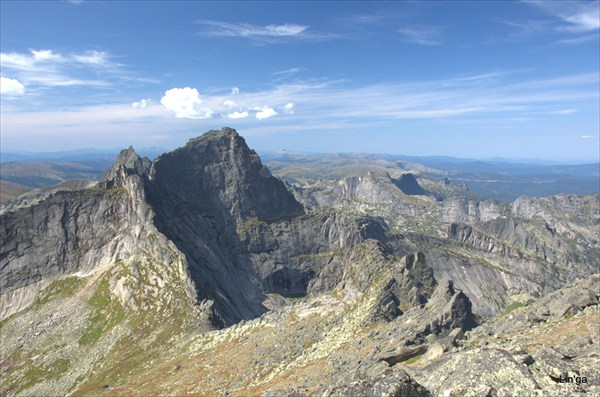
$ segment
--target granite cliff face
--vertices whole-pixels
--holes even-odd
[[[187,273],[187,264],[182,256],[175,248],[154,226],[154,212],[146,201],[145,182],[149,168],[149,159],[141,159],[131,148],[121,152],[114,165],[107,173],[107,177],[95,187],[76,191],[58,191],[40,202],[5,212],[1,219],[1,234],[3,243],[0,249],[0,283],[2,289],[1,318],[5,318],[32,303],[38,291],[63,277],[72,275],[85,276],[115,264],[140,260],[150,260],[175,266],[189,300],[196,300],[196,294]]]
[[[482,366],[490,375],[503,362],[523,377],[517,387],[528,392],[553,388],[540,374],[556,361],[537,351],[541,369],[529,370],[519,364],[520,354],[493,341],[494,351],[484,351],[481,340],[490,339],[483,321],[516,306],[530,307],[514,326],[543,323],[551,333],[551,318],[562,320],[597,309],[598,295],[575,296],[566,289],[569,303],[545,315],[536,299],[598,271],[598,195],[521,198],[510,204],[445,196],[435,183],[413,173],[395,175],[374,173],[290,188],[273,176],[234,129],[224,128],[190,140],[185,146],[152,160],[138,156],[132,148],[123,150],[102,180],[92,187],[66,191],[55,190],[30,201],[9,202],[0,216],[0,274],[2,343],[0,353],[1,395],[70,394],[130,394],[343,395],[350,393],[436,395],[450,390],[450,395],[477,394],[481,384],[425,376],[424,367],[434,375],[450,371],[472,375],[462,366]],[[513,329],[499,317],[487,322],[498,335]],[[491,375],[483,382],[488,394],[506,390]],[[587,345],[573,347],[582,358]]]
[[[597,231],[600,220],[599,206],[600,195],[581,196],[565,195],[542,198],[522,197],[512,203],[504,203],[491,200],[478,201],[459,197],[443,197],[444,187],[426,178],[404,173],[399,175],[369,173],[363,176],[346,178],[336,181],[321,181],[305,186],[295,186],[292,191],[300,201],[313,210],[334,209],[339,212],[356,216],[371,216],[381,220],[394,236],[402,236],[403,248],[396,248],[397,252],[406,253],[405,247],[425,252],[436,277],[449,276],[468,295],[473,303],[475,312],[485,317],[493,316],[514,299],[521,299],[521,294],[540,296],[571,282],[598,271],[600,244]],[[419,186],[419,180],[436,190],[434,194]],[[389,238],[388,245],[398,243],[398,238]]]
[[[281,182],[267,173],[256,153],[249,149],[242,138],[234,130],[226,129],[220,131],[211,131],[200,137],[190,140],[186,146],[158,157],[152,166],[146,187],[149,202],[156,214],[154,221],[158,229],[173,242],[187,258],[190,274],[195,283],[199,298],[213,300],[221,322],[217,326],[230,325],[243,319],[251,319],[263,313],[267,309],[261,304],[265,297],[260,278],[252,264],[245,255],[236,230],[246,223],[270,222],[294,218],[302,214],[303,209]]]
[[[85,274],[103,266],[134,256],[154,245],[144,232],[169,241],[185,259],[186,271],[195,287],[195,297],[198,303],[209,301],[213,303],[213,326],[219,327],[254,318],[265,312],[266,292],[306,294],[310,284],[325,285],[314,280],[329,259],[370,237],[386,239],[382,224],[371,219],[356,219],[332,213],[305,214],[303,208],[279,180],[270,175],[257,156],[234,130],[224,128],[193,139],[184,147],[158,157],[154,163],[139,157],[132,148],[122,151],[113,166],[96,188],[73,192],[58,192],[39,204],[6,212],[3,216],[3,236],[7,242],[0,253],[2,262],[3,312],[5,317],[31,302],[36,291],[59,277],[78,272]],[[157,261],[167,260],[158,256]]]

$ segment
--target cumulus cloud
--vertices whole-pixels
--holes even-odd
[[[160,102],[168,110],[174,112],[177,118],[204,119],[212,118],[213,112],[210,108],[201,106],[203,102],[200,97],[198,90],[194,88],[185,87],[183,88],[173,88],[166,91]]]
[[[138,101],[132,103],[132,107],[140,109],[145,109],[151,101],[150,99],[140,99],[142,100]]]
[[[294,103],[290,102],[289,102],[283,107],[284,109],[284,113],[289,114],[293,114],[294,112]]]
[[[18,81],[19,80],[4,77],[0,77],[0,94],[5,95],[10,97],[14,97],[24,95],[25,91],[25,86]]]
[[[257,108],[261,110],[256,113],[256,118],[259,120],[267,119],[268,118],[278,115],[278,114],[274,109],[267,106],[263,106],[262,108]]]
[[[235,95],[239,94],[240,91],[238,87],[233,87],[231,90],[231,95]]]
[[[248,117],[248,115],[249,115],[247,111],[239,112],[235,111],[237,112],[234,112],[227,114],[227,117],[231,119],[240,119]]]
[[[236,106],[237,106],[236,102],[232,100],[225,100],[223,103],[223,105],[230,109]]]

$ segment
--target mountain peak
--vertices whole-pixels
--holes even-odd
[[[154,162],[151,179],[155,185],[161,186],[161,190],[176,193],[176,200],[184,199],[188,204],[196,202],[206,209],[211,206],[221,212],[224,208],[229,215],[236,219],[256,218],[266,220],[292,217],[303,212],[302,207],[279,180],[269,175],[256,152],[250,149],[243,138],[234,129],[226,127],[220,130],[212,130],[198,137],[189,140],[185,146],[160,156]]]
[[[210,130],[203,134],[197,137],[190,139],[187,144],[188,145],[196,143],[206,142],[207,140],[211,140],[227,138],[239,138],[243,139],[235,129],[228,127],[224,127],[220,130]]]
[[[140,157],[134,150],[133,146],[129,146],[129,148],[121,150],[113,165],[104,175],[101,181],[104,184],[108,187],[117,186],[121,185],[120,180],[129,175],[137,175],[141,177],[149,175],[152,163],[151,160],[146,157]]]

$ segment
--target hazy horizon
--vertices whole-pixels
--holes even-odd
[[[388,153],[410,156],[445,156],[470,159],[532,160],[561,163],[599,162],[600,99],[599,2],[301,2],[101,2],[79,1],[1,2],[1,152],[70,150],[81,148],[163,147],[169,150],[210,129],[235,128],[258,153],[281,150],[327,153]]]
[[[386,156],[393,156],[415,158],[444,158],[469,161],[524,163],[552,165],[572,165],[593,164],[600,163],[600,159],[596,158],[584,159],[585,158],[560,160],[556,159],[532,158],[485,157],[460,157],[441,154],[435,154],[423,155],[407,153],[396,153],[384,152],[380,153],[372,152],[332,152],[310,151],[301,151],[292,149],[284,148],[269,150],[261,150],[254,147],[249,143],[249,147],[254,150],[260,155],[282,155],[286,153],[298,155],[316,156],[333,155],[363,155]],[[64,155],[68,156],[78,153],[108,153],[116,155],[122,150],[130,146],[124,146],[122,147],[112,147],[103,148],[85,147],[62,150],[30,151],[32,150],[0,150],[0,156],[9,155],[18,155],[29,156],[40,158],[45,155],[51,155],[55,156]],[[184,145],[172,147],[144,146],[137,147],[131,144],[137,152],[143,154],[146,152],[170,152]],[[18,160],[5,160],[0,157],[0,162],[20,161]]]

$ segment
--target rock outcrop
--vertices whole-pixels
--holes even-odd
[[[190,140],[187,145],[151,161],[136,154],[132,147],[122,151],[104,178],[93,187],[67,191],[56,190],[34,201],[7,208],[0,216],[0,281],[3,342],[0,346],[3,395],[87,395],[104,393],[114,395],[353,395],[555,395],[599,392],[599,383],[590,375],[597,365],[598,265],[598,195],[519,199],[511,204],[442,197],[421,177],[372,173],[336,181],[321,181],[307,187],[295,186],[292,193],[284,183],[272,176],[235,130],[224,128]],[[561,388],[561,379],[587,377],[589,381]]]
[[[414,381],[410,377],[407,373],[401,370],[389,370],[372,379],[357,381],[349,385],[338,387],[323,395],[333,397],[359,396],[372,397],[432,397],[431,393],[425,388]]]
[[[599,340],[598,329],[598,310],[600,277],[595,275],[585,280],[565,287],[538,300],[518,307],[466,333],[468,340],[462,341],[462,347],[444,355],[438,360],[423,366],[420,371],[410,372],[415,379],[434,393],[452,396],[479,395],[534,395],[555,396],[596,394],[600,389],[600,382],[593,374],[600,361],[597,352]]]
[[[597,233],[600,215],[597,211],[600,195],[581,196],[565,195],[547,198],[520,198],[511,204],[488,200],[480,201],[452,196],[444,198],[442,193],[430,194],[419,183],[413,174],[390,175],[385,173],[370,173],[334,181],[320,181],[304,186],[294,186],[292,190],[299,201],[314,210],[333,209],[340,212],[372,217],[381,221],[390,232],[386,243],[390,246],[401,243],[394,251],[400,256],[412,251],[426,252],[436,278],[447,276],[470,297],[476,313],[488,318],[499,312],[511,300],[511,296],[525,293],[534,296],[540,296],[578,279],[597,272],[600,261],[600,240]],[[425,184],[435,187],[435,183],[421,177]]]

